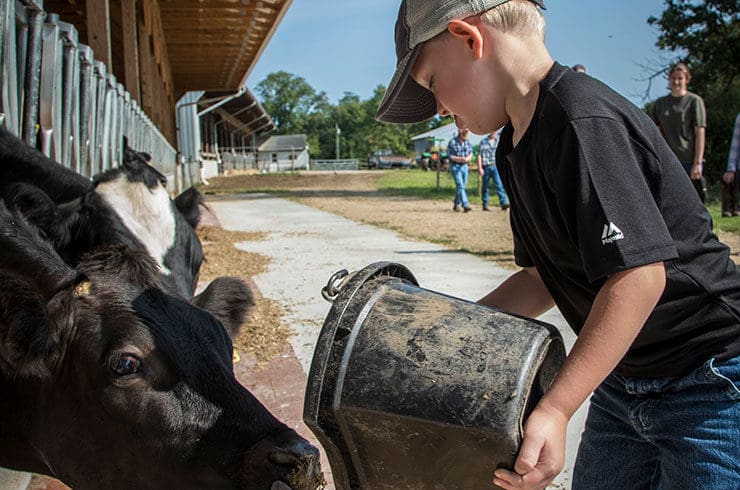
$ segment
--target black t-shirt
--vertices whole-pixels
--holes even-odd
[[[510,123],[502,131],[496,161],[511,204],[510,218],[514,237],[515,261],[521,267],[535,266],[567,322],[577,334],[587,318],[596,295],[610,274],[642,265],[664,261],[667,279],[666,287],[660,301],[615,372],[626,376],[655,377],[682,375],[711,357],[728,358],[740,354],[740,274],[729,258],[729,250],[712,232],[712,221],[681,165],[650,118],[642,111],[597,80],[555,63],[540,85],[540,92],[533,120],[515,149],[512,144],[513,129]]]

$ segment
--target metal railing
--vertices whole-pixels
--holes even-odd
[[[359,170],[359,159],[334,159],[332,160],[310,160],[310,170],[327,170],[338,171]]]
[[[246,170],[258,168],[256,154],[250,147],[250,151],[239,151],[239,148],[235,148],[234,151],[224,151],[220,153],[221,157],[221,173],[233,170]]]
[[[123,157],[123,136],[127,137],[130,148],[152,155],[152,164],[168,177],[173,187],[177,152],[136,102],[103,63],[95,60],[93,50],[88,46],[79,42],[76,27],[60,20],[58,15],[43,11],[43,0],[0,0],[0,81],[2,88],[0,95],[0,123],[31,146],[39,148],[47,156],[88,177],[119,165]]]

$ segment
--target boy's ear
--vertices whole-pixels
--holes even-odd
[[[447,30],[457,39],[463,41],[468,49],[470,49],[476,59],[483,57],[483,36],[479,27],[464,20],[453,20],[448,23]]]

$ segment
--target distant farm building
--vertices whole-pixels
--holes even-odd
[[[411,139],[414,146],[414,154],[418,156],[435,146],[437,149],[446,148],[450,140],[458,134],[458,129],[454,123],[445,125],[415,136]],[[483,136],[470,133],[469,139],[474,146],[478,145]]]
[[[308,168],[309,160],[307,137],[304,133],[294,135],[275,135],[271,136],[263,143],[258,148],[258,169],[274,172],[281,171],[304,170]]]

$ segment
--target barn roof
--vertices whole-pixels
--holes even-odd
[[[292,0],[159,0],[162,17],[162,22],[176,90],[232,90],[243,85],[286,12]]]
[[[137,22],[151,34],[162,35],[166,53],[157,53],[158,62],[168,61],[175,93],[180,94],[192,90],[204,90],[209,91],[234,90],[243,85],[293,0],[127,0],[128,4],[135,4]],[[91,0],[44,0],[45,11],[58,13],[63,21],[73,24],[79,32],[81,41],[89,43],[88,32],[90,19],[101,19],[99,11],[88,16],[87,7]],[[123,53],[121,0],[107,0],[95,9],[100,11],[106,3],[109,10],[111,46],[114,54],[114,64],[123,62],[120,56],[116,57],[115,53]]]
[[[304,134],[295,134],[293,135],[274,135],[267,139],[263,144],[259,146],[258,151],[262,152],[275,151],[282,151],[294,149],[295,150],[301,151],[307,147],[307,136]]]
[[[232,129],[236,129],[242,134],[261,133],[276,129],[272,119],[255,97],[250,90],[246,89],[241,93],[233,98],[234,92],[228,91],[214,91],[206,92],[198,102],[199,111],[214,107],[213,111],[227,121]]]

